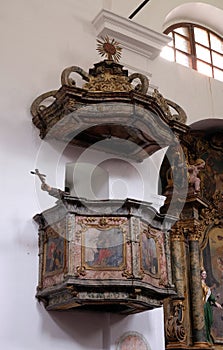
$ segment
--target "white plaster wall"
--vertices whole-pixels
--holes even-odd
[[[159,32],[162,32],[164,23],[167,16],[173,9],[184,4],[197,4],[199,7],[199,4],[203,5],[208,4],[220,9],[223,9],[223,2],[220,0],[172,0],[168,1],[158,0],[151,0],[134,16],[133,20],[138,23],[149,27]],[[116,0],[104,0],[104,4],[108,10],[127,18],[134,12],[143,1],[135,0],[122,1]],[[181,20],[188,19],[189,16],[185,13],[185,16],[181,18]],[[217,18],[212,18],[214,24]],[[209,17],[210,11],[208,14],[207,21],[209,21]],[[194,14],[191,14],[191,18],[192,16],[195,18]],[[197,13],[198,18],[201,14]],[[200,10],[196,8],[196,12]],[[212,16],[214,13],[212,11]]]
[[[1,56],[0,74],[1,126],[0,132],[1,136],[1,225],[0,264],[1,280],[0,297],[1,303],[0,330],[1,348],[7,350],[35,350],[39,349],[46,350],[52,348],[56,350],[91,349],[102,349],[104,328],[107,323],[104,315],[99,315],[64,313],[47,313],[42,306],[37,303],[35,296],[38,274],[37,251],[37,228],[32,220],[32,216],[55,201],[46,194],[41,194],[44,199],[41,204],[36,194],[35,180],[29,172],[41,164],[40,170],[47,172],[50,184],[63,187],[64,168],[59,166],[55,169],[55,163],[54,158],[60,161],[57,157],[56,146],[49,146],[56,157],[47,158],[48,152],[44,155],[41,150],[44,144],[38,137],[38,132],[32,125],[29,109],[32,101],[40,93],[60,86],[60,73],[64,67],[77,63],[88,69],[96,57],[94,36],[91,32],[90,18],[100,9],[101,1],[94,1],[94,7],[91,8],[92,1],[44,1],[22,0],[1,2],[0,28]]]
[[[58,153],[53,161],[58,170],[55,174],[57,182],[63,177],[60,173],[65,166],[68,156],[72,157],[74,164],[79,164],[84,167],[89,167],[91,170],[84,180],[84,184],[80,184],[83,177],[76,171],[73,172],[74,190],[80,197],[84,197],[91,199],[94,197],[100,199],[121,199],[132,198],[152,203],[152,204],[157,211],[163,203],[165,196],[158,196],[159,172],[160,166],[166,150],[164,149],[160,150],[142,162],[136,162],[130,159],[125,159],[116,155],[97,151],[90,147],[87,149],[75,148],[71,147],[63,152],[63,156],[58,161]],[[104,179],[107,175],[107,185],[103,182],[105,186],[103,191],[98,191],[94,186],[95,176],[94,171],[98,168],[102,169],[105,173]],[[40,153],[44,155],[48,152],[48,156],[51,160],[53,157],[51,150],[45,142],[43,147],[38,155],[38,165],[43,163]],[[45,208],[45,201],[46,194],[41,191],[37,188],[38,199],[41,206]],[[52,200],[52,198],[47,199]]]
[[[174,62],[169,62],[159,56],[157,59],[149,64],[149,68],[152,72],[151,83],[155,83],[159,88],[160,92],[167,98],[174,101],[184,109],[187,115],[187,124],[190,124],[194,121],[210,118],[223,118],[223,105],[220,97],[223,92],[223,83],[217,80],[205,76],[192,69],[182,66]]]
[[[132,73],[134,65],[141,73],[146,74],[150,81],[150,85],[159,89],[163,95],[179,104],[185,111],[188,117],[187,123],[190,124],[194,121],[209,118],[223,118],[222,112],[223,108],[221,98],[223,90],[223,83],[217,80],[205,76],[192,69],[183,66],[174,62],[169,62],[163,58],[159,57],[152,61],[146,57],[130,50],[123,49],[122,64],[126,63]],[[145,6],[131,21],[138,23],[144,26],[162,33],[165,21],[168,16],[175,7],[179,7],[184,4],[191,7],[191,12],[188,7],[180,11],[185,17],[181,17],[181,21],[185,18],[186,22],[190,17],[192,22],[203,24],[208,23],[207,27],[217,32],[223,36],[223,3],[221,0],[209,1],[190,1],[178,0],[164,1],[160,0],[154,1],[150,0]],[[133,12],[141,2],[134,0],[128,2],[115,0],[111,1],[103,0],[107,5],[107,9],[128,19],[129,11]],[[172,15],[172,22],[175,16]],[[193,5],[196,6],[193,11]]]
[[[153,310],[138,314],[134,315],[135,316],[130,315],[126,317],[119,315],[110,315],[111,330],[110,341],[111,346],[110,350],[116,350],[116,346],[123,333],[130,332],[137,332],[143,335],[149,345],[151,350],[159,350],[165,348],[164,339],[164,330],[161,325],[163,322],[163,317],[162,308],[158,308]]]
[[[93,163],[87,162],[82,162],[74,161],[76,162],[66,164],[65,186],[69,188],[69,192],[71,196],[75,196],[80,198],[95,199],[93,200],[109,199],[109,176],[108,172],[99,166],[98,166]]]
[[[0,159],[1,165],[1,211],[0,266],[1,285],[0,292],[1,307],[0,320],[0,331],[1,347],[5,350],[47,350],[51,348],[55,350],[112,349],[113,341],[128,328],[128,322],[116,322],[118,318],[105,314],[54,312],[48,313],[35,299],[35,291],[38,275],[38,265],[37,228],[32,220],[32,216],[53,204],[55,200],[39,190],[39,184],[29,172],[37,167],[48,175],[47,180],[51,185],[64,188],[64,163],[73,161],[79,156],[79,149],[74,156],[69,148],[64,150],[64,146],[57,143],[48,144],[39,139],[37,130],[32,124],[29,109],[32,102],[38,95],[46,91],[59,88],[61,71],[67,66],[78,65],[86,70],[99,60],[95,49],[96,45],[94,32],[91,22],[105,2],[98,0],[46,0],[8,0],[1,2],[0,22],[1,62],[0,67],[1,139]],[[222,118],[222,83],[204,77],[183,67],[158,58],[155,62],[146,62],[146,70],[152,74],[152,81],[166,97],[171,98],[185,108],[191,122],[199,119],[211,117]],[[164,350],[163,337],[151,331],[154,319],[159,330],[163,327],[162,310],[155,310],[150,318],[147,313],[131,317],[131,330],[141,329],[151,345],[152,350]],[[153,29],[161,28],[164,15],[162,6],[158,9],[151,7],[156,11],[153,19],[148,17],[148,23]],[[157,175],[157,167],[150,174],[151,179]],[[139,168],[147,175],[146,163]],[[135,59],[135,66],[141,62]],[[127,6],[129,1],[121,2]],[[95,151],[95,162],[98,156]],[[159,2],[154,1],[152,6]],[[177,3],[169,1],[165,3]]]

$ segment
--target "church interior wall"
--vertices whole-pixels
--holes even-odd
[[[1,82],[0,86],[1,112],[1,169],[2,199],[1,214],[1,241],[0,268],[2,280],[0,292],[1,304],[1,324],[0,335],[2,348],[6,350],[35,350],[40,349],[69,350],[73,349],[94,350],[115,350],[115,344],[122,334],[129,331],[142,332],[153,350],[164,350],[164,337],[162,308],[137,315],[124,317],[103,313],[97,314],[89,312],[48,312],[35,299],[38,271],[38,248],[37,227],[32,220],[33,215],[55,204],[55,199],[40,191],[40,183],[29,173],[36,168],[47,174],[47,181],[53,186],[64,189],[65,163],[74,161],[81,154],[79,149],[73,155],[73,150],[57,143],[49,145],[39,138],[38,131],[31,123],[30,105],[37,95],[45,91],[60,88],[60,74],[65,67],[76,65],[86,70],[100,60],[96,52],[96,39],[94,29],[91,22],[103,6],[124,16],[125,1],[79,0],[46,0],[10,0],[1,3],[0,26],[1,48]],[[223,83],[211,78],[207,78],[192,70],[158,57],[153,61],[145,59],[135,61],[135,71],[147,70],[152,84],[158,87],[163,95],[181,105],[188,115],[188,123],[207,118],[222,118],[222,103]],[[145,22],[144,14],[135,19],[155,30],[161,30],[166,14],[175,6],[189,1],[174,1],[161,1],[151,1],[151,13]],[[150,182],[149,190],[157,192],[158,185],[157,180],[158,166],[164,155],[161,151],[160,157],[138,165],[143,179],[148,177]],[[127,10],[133,10],[138,5],[138,1],[128,2]],[[213,5],[223,8],[222,1],[212,1]],[[154,177],[156,177],[156,191],[154,191]],[[100,158],[95,150],[95,161]],[[58,149],[62,152],[58,158]]]

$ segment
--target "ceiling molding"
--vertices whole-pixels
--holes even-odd
[[[104,37],[107,35],[115,39],[120,43],[122,47],[145,57],[153,61],[160,53],[162,49],[170,40],[168,36],[159,33],[146,27],[113,13],[103,9],[94,19],[92,23],[96,31],[97,37]]]

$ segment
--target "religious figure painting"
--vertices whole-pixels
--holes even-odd
[[[98,229],[94,227],[89,227],[86,232],[83,233],[82,254],[82,263],[88,268],[114,269],[120,268],[124,265],[125,261],[125,247],[124,245],[125,241],[124,234],[119,227],[115,227],[108,229],[104,230]]]
[[[46,253],[45,256],[45,273],[48,274],[56,273],[62,270],[63,270],[64,264],[65,241],[64,238],[52,236],[54,237],[48,237],[47,241],[45,244]]]
[[[142,233],[141,242],[141,262],[143,270],[148,273],[154,276],[158,275],[158,265],[157,250],[156,243],[153,237],[148,237],[146,233],[144,232]]]
[[[207,283],[210,287],[213,295],[218,303],[223,304],[223,228],[215,227],[210,230],[208,237],[208,241],[204,251],[203,257],[204,261],[204,265],[207,271]],[[213,322],[211,332],[213,337],[215,341],[223,342],[223,312],[217,308],[213,305],[212,307],[213,315]]]
[[[221,133],[221,139],[217,138],[217,135],[212,136],[211,141],[210,139],[210,144],[213,148],[206,146],[205,150],[201,154],[201,158],[205,160],[205,171],[200,173],[202,188],[202,192],[206,199],[212,200],[217,193],[222,192],[223,186],[223,165],[222,148],[217,146],[217,140],[222,143],[223,135]],[[201,149],[204,142],[198,143]]]

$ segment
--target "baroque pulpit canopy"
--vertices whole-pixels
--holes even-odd
[[[31,107],[34,125],[40,130],[40,137],[47,140],[56,139],[67,143],[84,147],[92,146],[97,149],[124,156],[139,161],[143,160],[158,150],[171,144],[178,143],[174,136],[186,132],[186,115],[182,108],[175,103],[163,97],[157,89],[148,94],[149,82],[147,77],[140,73],[129,74],[118,61],[121,55],[121,49],[116,41],[107,37],[99,40],[97,49],[102,56],[106,56],[105,60],[95,64],[88,73],[78,66],[72,66],[65,69],[61,75],[61,86],[58,90],[54,90],[44,93],[35,99]],[[74,73],[79,74],[84,82],[83,87],[78,87],[73,77]],[[129,140],[127,148],[124,140]],[[109,142],[100,142],[104,140],[109,140]],[[51,98],[51,103],[47,104]]]

